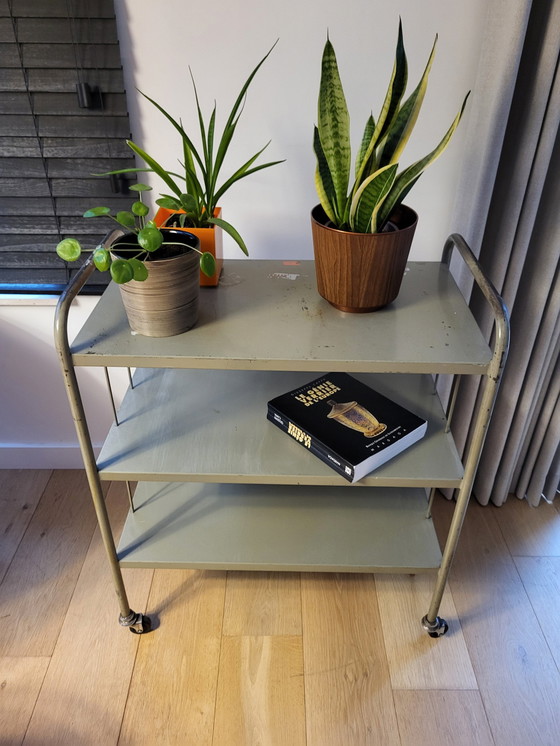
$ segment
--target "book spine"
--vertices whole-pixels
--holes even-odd
[[[348,462],[340,457],[315,438],[306,430],[290,420],[273,407],[269,405],[268,407],[267,418],[280,429],[286,433],[339,474],[351,483],[354,479],[354,467]]]

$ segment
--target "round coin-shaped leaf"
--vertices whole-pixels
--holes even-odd
[[[150,211],[147,205],[140,201],[135,201],[132,206],[131,209],[134,215],[138,216],[143,217]]]
[[[200,262],[200,267],[203,273],[209,277],[215,274],[216,269],[216,265],[215,258],[210,252],[204,252],[201,257]]]
[[[133,279],[133,270],[128,260],[118,259],[113,261],[110,267],[111,278],[118,284],[123,284]]]
[[[111,260],[109,252],[105,249],[101,247],[97,247],[93,254],[93,261],[96,267],[100,271],[104,271],[108,270],[111,264]]]
[[[125,227],[130,228],[134,228],[135,224],[135,220],[134,216],[131,212],[125,211],[121,211],[116,214],[116,218],[117,222]]]
[[[81,248],[80,243],[75,239],[67,238],[58,243],[56,250],[59,257],[66,261],[73,261],[77,260],[81,253]]]
[[[134,258],[130,258],[129,263],[133,270],[133,279],[141,282],[146,280],[148,276],[148,271],[144,263],[138,259]]]
[[[163,241],[163,237],[160,231],[156,228],[148,226],[139,231],[138,236],[138,243],[143,249],[149,252],[153,252],[159,248]]]
[[[92,217],[96,217],[100,216],[109,215],[111,211],[109,207],[105,207],[101,206],[102,207],[97,207],[88,209],[82,216],[88,218]]]

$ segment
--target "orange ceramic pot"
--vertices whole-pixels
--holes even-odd
[[[183,229],[172,226],[180,230],[184,230],[198,237],[200,242],[200,250],[204,252],[209,252],[214,256],[216,263],[216,271],[210,278],[202,272],[200,272],[200,286],[217,286],[218,284],[223,265],[223,232],[221,228],[217,226],[209,228],[198,228],[186,227]],[[154,219],[157,226],[159,227],[168,221],[171,216],[175,214],[181,214],[182,211],[177,212],[166,208],[160,207],[157,212]],[[223,210],[219,207],[214,210],[214,217],[220,218]]]

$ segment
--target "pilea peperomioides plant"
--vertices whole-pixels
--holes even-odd
[[[150,209],[142,200],[142,193],[153,189],[147,185],[139,183],[130,186],[130,189],[139,193],[139,199],[132,204],[130,211],[121,211],[113,216],[109,207],[97,207],[87,210],[84,214],[84,218],[101,217],[109,217],[131,234],[135,234],[135,240],[128,243],[119,240],[119,257],[115,258],[107,248],[98,245],[93,251],[93,262],[99,271],[109,271],[114,282],[118,284],[124,284],[132,280],[143,281],[148,278],[150,257],[158,258],[155,252],[162,247],[176,244],[172,241],[166,240],[165,235],[152,221],[146,219]],[[57,245],[56,250],[59,257],[68,262],[76,261],[81,255],[82,249],[80,242],[73,238],[65,238]],[[212,254],[194,249],[200,254],[200,269],[210,277],[215,271],[215,259]],[[129,252],[131,256],[123,257],[121,255]]]
[[[461,119],[469,93],[467,93],[460,110],[439,144],[426,156],[399,172],[399,161],[417,120],[424,98],[436,47],[437,34],[422,77],[411,95],[403,102],[407,84],[408,70],[401,24],[400,20],[394,65],[387,92],[377,121],[370,115],[367,121],[356,160],[354,183],[350,186],[351,163],[350,120],[333,45],[327,37],[323,53],[318,108],[318,125],[314,130],[314,149],[317,159],[315,183],[321,205],[335,228],[360,233],[374,233],[382,231],[392,212],[403,200],[426,168],[438,158],[447,146]]]

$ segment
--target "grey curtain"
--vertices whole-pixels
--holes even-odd
[[[553,501],[560,484],[560,180],[560,143],[558,135],[560,116],[560,77],[557,70],[560,52],[560,2],[549,0],[502,2],[491,1],[469,128],[467,150],[470,156],[463,169],[455,218],[458,231],[464,235],[511,311],[511,337],[510,353],[474,486],[474,495],[480,503],[501,505],[512,493],[536,506],[542,498]],[[461,447],[468,443],[471,420],[479,394],[477,382],[464,380],[454,420],[454,431]],[[469,298],[474,314],[490,339],[492,318],[476,290]],[[468,294],[472,290],[459,270],[456,276]]]

